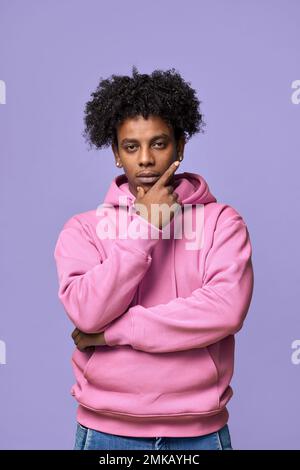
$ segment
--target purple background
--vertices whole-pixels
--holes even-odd
[[[134,63],[142,73],[174,67],[197,89],[207,124],[204,134],[198,134],[186,146],[182,171],[198,172],[204,176],[217,200],[231,204],[240,212],[247,224],[252,239],[255,286],[251,307],[243,329],[237,336],[235,377],[232,383],[235,394],[230,403],[230,427],[234,449],[299,449],[299,387],[300,367],[291,363],[291,341],[300,338],[299,317],[299,182],[299,137],[300,105],[293,104],[291,83],[300,78],[300,54],[299,1],[237,1],[210,0],[142,2],[136,0],[118,1],[22,1],[0,0],[0,79],[5,81],[7,89],[6,104],[0,106],[1,195],[1,304],[0,339],[6,342],[8,362],[0,367],[0,449],[69,449],[73,447],[76,403],[68,392],[74,381],[70,361],[73,344],[69,335],[73,328],[57,298],[58,283],[53,255],[55,242],[63,223],[75,213],[95,208],[102,201],[111,181],[120,171],[114,166],[111,148],[90,152],[82,136],[84,105],[101,78],[115,74],[130,74]]]

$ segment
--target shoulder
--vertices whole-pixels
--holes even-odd
[[[229,204],[222,203],[216,202],[212,202],[214,203],[207,204],[206,210],[207,216],[212,218],[216,227],[221,227],[230,223],[239,222],[244,225],[246,225],[246,221],[240,212],[233,206]]]
[[[101,247],[99,247],[99,241],[97,241],[95,233],[94,225],[96,225],[96,210],[91,210],[85,212],[77,213],[69,217],[62,225],[57,237],[54,249],[54,255],[56,259],[68,258],[70,257],[83,260],[92,265],[96,260],[98,263],[101,258]]]
[[[97,222],[97,216],[96,209],[95,209],[87,211],[78,213],[77,213],[69,217],[64,223],[62,227],[62,229],[73,228],[79,228],[87,226],[92,226],[96,224]]]
[[[98,222],[96,209],[88,211],[77,213],[69,217],[62,225],[59,231],[58,236],[58,242],[67,242],[69,243],[74,242],[81,243],[81,241],[87,242],[97,246],[96,235],[96,227]]]

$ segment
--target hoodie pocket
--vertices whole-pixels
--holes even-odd
[[[135,416],[162,416],[195,414],[204,415],[217,413],[220,409],[220,399],[218,391],[218,371],[215,363],[207,348],[203,348],[164,354],[151,354],[125,346],[115,347],[101,346],[96,348],[85,367],[83,373],[86,380],[82,392],[78,398],[81,404],[93,410]]]

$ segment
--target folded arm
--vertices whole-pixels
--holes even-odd
[[[89,227],[74,216],[66,222],[57,240],[54,252],[59,282],[58,296],[73,324],[81,331],[87,333],[95,333],[103,331],[108,324],[124,312],[128,307],[134,295],[138,285],[151,264],[151,251],[159,239],[149,238],[136,238],[116,239],[112,245],[111,251],[108,257],[102,261],[99,252],[89,231]],[[148,232],[149,226],[148,222],[135,214],[131,223],[138,217],[140,224],[140,233]]]
[[[136,349],[152,353],[161,353],[205,347],[235,333],[241,328],[251,302],[254,278],[251,256],[252,252],[248,230],[242,218],[235,211],[231,211],[231,216],[221,223],[217,224],[215,231],[212,245],[205,259],[205,273],[202,287],[194,290],[188,298],[179,297],[165,304],[156,305],[148,308],[138,305],[130,308],[104,331],[104,337],[107,345],[130,345]]]

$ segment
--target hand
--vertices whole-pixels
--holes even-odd
[[[175,172],[179,165],[178,161],[172,163],[151,188],[146,193],[144,188],[140,186],[137,187],[137,196],[134,205],[135,209],[138,210],[140,216],[144,217],[149,222],[161,229],[165,225],[171,221],[177,208],[179,203],[177,202],[178,194],[174,190],[173,185],[166,185]],[[173,212],[173,210],[167,211],[154,211],[151,218],[151,210],[152,204],[166,204],[170,207],[174,204],[178,205]]]
[[[71,335],[73,340],[77,347],[80,351],[84,351],[85,349],[89,349],[94,347],[95,346],[101,346],[106,345],[104,337],[104,332],[90,334],[84,333],[77,328],[75,328]]]

